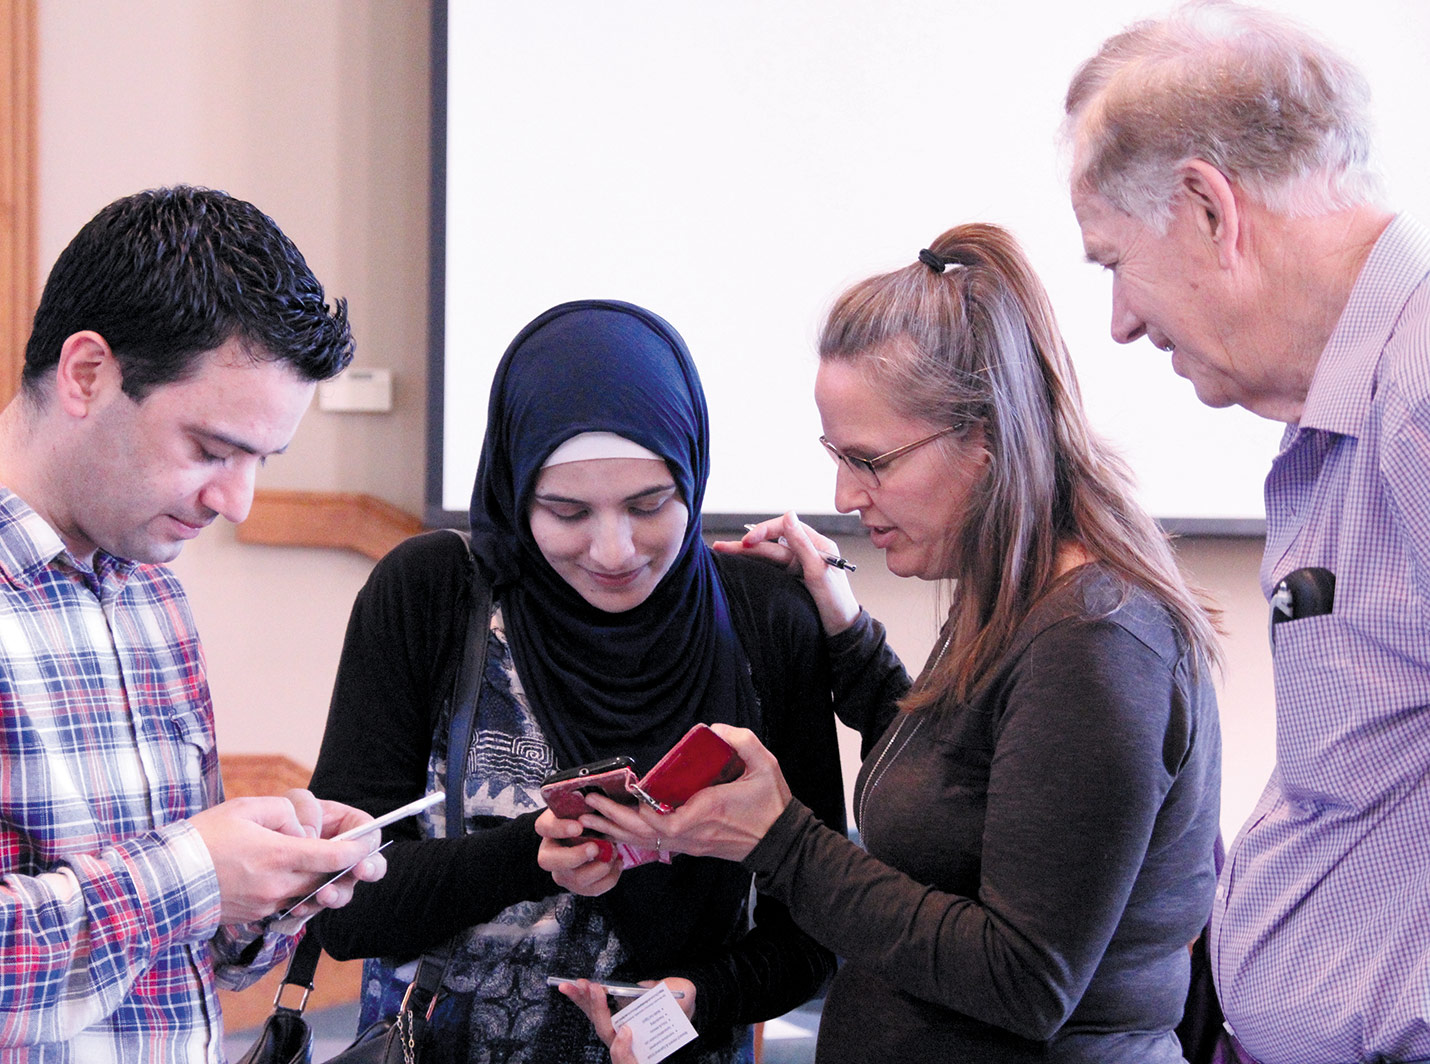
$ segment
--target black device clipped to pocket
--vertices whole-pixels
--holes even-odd
[[[1293,571],[1278,582],[1271,598],[1270,624],[1273,641],[1275,624],[1330,614],[1333,608],[1336,577],[1330,570],[1319,567],[1308,567]]]

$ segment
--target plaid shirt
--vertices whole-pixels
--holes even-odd
[[[1264,592],[1298,567],[1326,567],[1336,575],[1333,611],[1273,626],[1277,763],[1266,790],[1227,856],[1213,913],[1214,974],[1228,1019],[1245,1048],[1266,1064],[1430,1059],[1430,280],[1430,234],[1406,217],[1397,217],[1378,240],[1320,361],[1299,424],[1290,426],[1266,482],[1268,533],[1261,574]]]
[[[264,943],[250,966],[233,966],[254,932],[219,928],[220,897],[213,863],[198,833],[183,819],[222,799],[210,701],[200,646],[181,586],[167,568],[134,564],[98,552],[93,570],[77,565],[54,530],[12,492],[0,487],[0,828],[0,1062],[222,1062],[221,1016],[214,982],[242,986],[270,964],[281,937]]]

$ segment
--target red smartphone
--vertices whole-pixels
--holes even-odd
[[[635,803],[630,788],[635,785],[634,760],[627,756],[617,756],[551,773],[544,780],[541,787],[542,797],[554,814],[563,819],[574,819],[591,810],[584,798],[587,793],[598,791],[618,801]],[[613,861],[618,851],[611,840],[599,835],[583,835],[579,839],[597,842],[599,850],[598,860]]]
[[[739,777],[744,769],[744,762],[730,745],[705,724],[696,724],[677,743],[631,790],[660,813],[669,813],[705,787],[731,781]]]
[[[633,803],[633,797],[630,788],[636,781],[633,759],[627,756],[617,756],[555,772],[546,777],[541,786],[541,794],[548,807],[561,819],[575,819],[590,809],[584,798],[586,793],[599,792],[619,801]]]

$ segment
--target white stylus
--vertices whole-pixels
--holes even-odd
[[[357,826],[341,833],[327,841],[346,841],[357,838],[420,812],[443,800],[445,796],[441,791],[424,796],[389,812],[368,823]]]

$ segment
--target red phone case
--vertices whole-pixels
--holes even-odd
[[[670,812],[705,787],[734,780],[744,771],[744,763],[732,747],[705,724],[697,724],[690,729],[664,757],[639,781],[637,793],[661,812]]]
[[[587,791],[597,790],[617,801],[631,803],[633,799],[631,787],[637,780],[631,767],[623,767],[610,771],[572,778],[542,785],[541,792],[544,800],[553,813],[563,819],[574,819],[591,810],[584,796]]]
[[[695,724],[639,782],[630,766],[594,771],[596,763],[555,774],[562,777],[543,783],[540,794],[554,814],[563,819],[574,819],[591,810],[584,796],[595,789],[617,801],[632,803],[641,799],[661,813],[669,813],[704,787],[731,781],[743,772],[744,764],[732,747],[704,724]],[[670,854],[618,843],[601,836],[589,835],[581,838],[596,842],[601,849],[600,860],[610,860],[618,855],[627,869],[653,861],[669,862]]]

